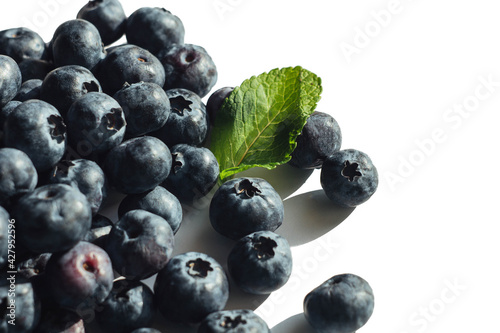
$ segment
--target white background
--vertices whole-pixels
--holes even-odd
[[[235,291],[228,307],[252,307],[278,332],[307,332],[302,313],[302,301],[307,292],[335,274],[350,272],[365,278],[373,288],[376,301],[373,317],[359,332],[413,333],[420,332],[468,332],[494,331],[499,311],[498,229],[499,179],[498,174],[500,87],[500,23],[496,2],[489,0],[462,1],[396,0],[321,1],[205,0],[180,1],[150,0],[136,1],[122,0],[126,13],[130,14],[141,6],[161,6],[180,17],[186,28],[185,42],[204,46],[218,66],[219,79],[215,88],[238,85],[245,79],[277,67],[302,66],[322,77],[323,93],[317,109],[333,115],[343,130],[343,148],[356,148],[369,154],[379,170],[380,184],[377,193],[366,203],[353,210],[343,210],[330,205],[321,191],[318,170],[310,174],[284,166],[270,172],[250,171],[269,180],[285,199],[285,222],[278,232],[288,237],[293,247],[294,271],[289,284],[267,298],[245,296]],[[21,0],[6,6],[0,15],[0,29],[25,25],[37,31],[48,42],[59,23],[73,18],[86,1],[64,0]],[[209,229],[206,208],[196,212],[190,211],[180,232],[177,253],[188,250],[204,250],[223,262],[229,244]]]

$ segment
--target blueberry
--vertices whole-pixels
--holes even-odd
[[[103,201],[107,198],[108,185],[104,173],[98,164],[92,161],[84,159],[71,160],[73,161],[64,160],[57,164],[53,170],[49,179],[49,183],[58,183],[70,185],[77,189],[86,196],[92,211],[92,215],[95,215],[99,210]]]
[[[152,213],[142,210],[133,210],[124,214],[114,226],[108,235],[105,248],[111,259],[114,268],[116,272],[128,279],[135,280],[142,280],[152,276],[162,269],[170,259],[173,251],[174,243],[174,235],[172,229],[165,219]]]
[[[187,252],[173,257],[166,266],[157,275],[154,286],[154,292],[156,301],[161,314],[167,319],[174,322],[193,323],[200,322],[209,314],[213,312],[222,310],[224,308],[229,296],[229,290],[227,278],[221,265],[211,257],[205,254],[196,252]]]
[[[44,58],[46,45],[41,36],[31,29],[24,27],[19,27],[0,31],[0,54],[8,55],[9,56],[19,63],[28,58],[35,59],[40,59]]]
[[[161,333],[160,331],[153,328],[139,328],[134,330],[130,333]]]
[[[211,94],[207,102],[206,107],[207,114],[209,118],[211,124],[214,125],[216,116],[224,101],[231,94],[235,87],[224,87],[217,90]]]
[[[59,307],[42,309],[42,315],[39,324],[36,329],[36,333],[85,333],[85,328],[83,320],[75,312]]]
[[[19,68],[21,72],[23,82],[29,80],[34,79],[38,79],[43,80],[48,73],[55,69],[55,67],[53,63],[45,60],[28,58],[19,63]]]
[[[9,226],[9,213],[0,205],[0,269],[3,269],[7,265],[8,255],[8,238],[9,230],[8,232]]]
[[[125,141],[108,152],[104,161],[104,171],[112,186],[122,193],[129,194],[143,193],[156,187],[167,178],[171,168],[172,162],[172,157],[169,149],[163,142],[156,138],[149,136],[144,136]]]
[[[56,67],[71,65],[79,65],[91,70],[106,56],[99,32],[95,26],[87,20],[78,19],[74,19],[65,22],[58,26],[54,33],[50,44],[53,61]]]
[[[80,241],[73,247],[66,251],[53,253],[47,264],[45,275],[51,295],[52,300],[60,306],[74,311],[81,316],[93,309],[107,298],[112,288],[113,282],[113,272],[110,259],[107,253],[101,248],[88,242]]]
[[[372,289],[365,279],[353,274],[340,274],[329,279],[306,295],[304,302],[304,313],[307,320],[312,327],[318,332],[352,333],[362,327],[369,319],[372,314],[374,307],[374,298]]]
[[[145,210],[162,217],[167,221],[175,234],[178,230],[181,224],[183,216],[182,206],[178,198],[162,186],[158,186],[151,190],[143,193],[127,195],[120,203],[118,209],[118,217],[120,218],[127,212],[131,210],[140,209]]]
[[[199,96],[193,92],[188,90],[179,88],[167,90],[166,93],[170,101],[171,109],[171,113],[165,125],[157,131],[153,132],[151,135],[158,137],[170,147],[180,143],[184,143],[196,146],[201,145],[206,139],[208,132],[208,119],[206,111],[206,107]]]
[[[123,109],[127,123],[126,136],[133,137],[143,135],[159,129],[164,126],[170,116],[171,110],[170,101],[162,87],[154,83],[148,82],[141,82],[132,84],[127,83],[112,97],[120,104]]]
[[[77,18],[86,20],[95,25],[102,39],[103,45],[109,45],[119,40],[125,34],[126,22],[127,18],[122,6],[118,0],[90,0],[87,4],[82,7],[77,14]]]
[[[245,309],[237,309],[235,310],[225,310],[211,313],[202,321],[198,329],[197,333],[270,333],[271,331],[265,321],[251,310]]]
[[[43,253],[34,256],[22,261],[17,264],[17,271],[18,277],[20,276],[24,278],[29,279],[42,275],[45,271],[46,265],[52,254],[50,253]]]
[[[47,171],[56,165],[61,159],[64,154],[66,146],[66,127],[60,113],[52,105],[40,100],[28,100],[16,107],[7,117],[4,123],[4,143],[6,147],[16,148],[25,152],[30,158],[38,172]]]
[[[109,218],[101,214],[97,214],[92,217],[91,227],[88,233],[84,236],[83,240],[94,244],[104,248],[109,234],[113,226],[112,222]]]
[[[368,155],[360,151],[353,149],[341,150],[331,155],[324,161],[320,176],[321,185],[329,199],[341,206],[346,207],[354,207],[367,201],[376,191],[378,184],[378,172]]]
[[[52,184],[39,187],[32,192],[26,194],[20,198],[12,214],[16,220],[17,240],[19,244],[34,252],[39,253],[62,251],[66,250],[73,246],[84,237],[89,230],[91,225],[91,211],[90,206],[85,196],[78,190],[68,185],[62,184]]]
[[[129,16],[127,21],[126,34],[127,42],[131,44],[137,45],[150,51],[151,53],[156,54],[163,48],[168,48],[174,44],[182,44],[184,41],[185,30],[182,21],[176,16],[169,11],[163,8],[151,7],[143,7],[138,9]]]
[[[32,79],[23,82],[17,94],[14,98],[16,100],[23,102],[30,99],[40,99],[41,94],[40,96],[41,86],[43,82],[43,81],[39,79]]]
[[[108,54],[96,68],[94,72],[99,81],[102,85],[104,92],[112,96],[127,83],[131,84],[143,81],[155,83],[163,87],[165,80],[165,71],[160,61],[151,53],[147,50],[135,45],[129,44],[124,44],[108,49]]]
[[[292,266],[292,254],[287,240],[274,232],[268,231],[260,231],[248,235],[237,241],[230,253],[227,260],[229,274],[233,279],[236,285],[245,292],[253,294],[268,294],[282,287],[288,280],[291,274]]]
[[[90,92],[102,92],[101,86],[99,82],[92,73],[91,71],[81,66],[75,65],[65,66],[59,67],[48,73],[43,81],[40,94],[41,99],[51,104],[57,108],[63,117],[65,117],[68,110],[73,103],[82,96]]]
[[[297,145],[291,156],[290,165],[304,169],[308,169],[321,168],[324,160],[329,156],[340,150],[342,139],[341,131],[339,126],[335,119],[326,113],[315,111],[308,119],[301,133],[297,138]]]
[[[191,44],[176,44],[162,50],[158,55],[158,57],[165,69],[166,78],[164,88],[166,89],[183,88],[194,92],[202,98],[207,95],[216,83],[218,76],[217,69],[211,57],[203,47]]]
[[[96,311],[96,319],[101,329],[107,332],[127,333],[134,329],[147,326],[151,323],[156,310],[153,293],[151,289],[145,284],[139,281],[133,281],[122,279],[114,281],[112,290],[106,299],[100,306],[100,311]]]
[[[168,177],[162,184],[165,188],[174,194],[181,202],[190,203],[205,196],[210,192],[217,182],[219,174],[219,165],[217,159],[209,149],[202,147],[196,147],[186,144],[177,144],[171,148],[172,160],[172,169]]]
[[[7,279],[0,282],[0,306],[2,310],[0,325],[0,332],[28,333],[34,331],[40,320],[41,310],[41,304],[37,294],[30,281],[19,279],[14,275],[14,279],[8,280],[13,276],[9,274]],[[12,319],[15,325],[9,323]],[[10,291],[15,289],[15,292]]]
[[[281,198],[274,188],[265,180],[261,178],[247,177],[249,178],[237,178],[227,181],[218,188],[211,201],[209,211],[209,216],[211,224],[216,231],[225,236],[232,239],[239,239],[253,232],[266,230],[271,231],[275,231],[282,223],[284,216],[284,206]]]
[[[125,133],[127,123],[121,107],[115,99],[105,93],[99,92],[89,92],[76,100],[69,109],[66,115],[66,122],[68,129],[68,143],[80,156],[90,158],[95,158],[95,156],[106,152],[122,143]]]
[[[15,60],[8,56],[4,55],[0,55],[0,107],[3,107],[16,96],[21,86],[22,82],[22,77],[20,69],[18,65]]]
[[[11,200],[24,194],[33,191],[37,185],[38,177],[35,167],[26,153],[17,149],[11,148],[0,148],[0,205],[4,207],[9,207],[11,203]]]

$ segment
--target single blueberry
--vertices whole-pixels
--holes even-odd
[[[174,194],[181,202],[192,203],[205,197],[214,187],[217,182],[219,174],[219,165],[217,159],[208,148],[200,147],[196,147],[186,144],[177,144],[171,148],[172,160],[172,169],[168,177],[162,184],[165,188]]]
[[[119,40],[125,34],[126,23],[127,17],[120,2],[117,0],[90,0],[87,4],[82,7],[77,14],[77,18],[86,20],[95,25],[102,39],[103,45],[109,45]]]
[[[229,254],[227,261],[229,274],[233,279],[236,285],[245,292],[253,294],[268,294],[282,287],[288,280],[291,274],[292,268],[292,254],[287,240],[274,232],[268,231],[260,231],[248,235],[238,240]]]
[[[91,208],[85,196],[77,189],[65,184],[51,184],[36,188],[35,190],[22,196],[19,200],[12,214],[16,221],[16,240],[23,246],[36,253],[63,251],[72,247],[86,235],[91,225]]]
[[[229,296],[229,289],[227,277],[221,265],[211,257],[205,254],[197,252],[187,252],[173,257],[169,262],[157,275],[154,286],[154,292],[156,301],[161,314],[170,321],[186,323],[195,323],[200,322],[209,314],[213,312],[222,310],[225,306]]]
[[[340,127],[334,118],[327,113],[315,111],[308,119],[301,133],[297,138],[297,145],[291,156],[290,165],[304,169],[308,169],[321,168],[324,160],[329,156],[341,149],[342,137]]]
[[[125,141],[108,152],[105,158],[103,169],[112,186],[122,193],[129,194],[143,193],[154,188],[160,184],[168,177],[172,163],[172,157],[169,149],[163,142],[156,138],[149,136],[143,136]]]
[[[355,207],[367,201],[375,192],[378,186],[378,173],[369,156],[363,152],[353,149],[341,150],[327,157],[323,164],[320,177],[321,185],[328,198],[337,204],[344,207]]]
[[[0,205],[7,208],[11,206],[11,200],[24,194],[34,190],[38,181],[38,174],[31,160],[27,154],[20,150],[12,148],[0,148]]]
[[[64,154],[66,146],[66,126],[60,114],[55,107],[41,100],[28,100],[17,106],[6,118],[4,124],[4,143],[6,147],[16,148],[25,152],[30,158],[38,172],[48,171],[59,162]]]
[[[306,295],[304,302],[304,313],[307,320],[312,327],[318,332],[353,333],[366,324],[373,312],[374,306],[374,298],[372,289],[367,281],[356,275],[352,274],[340,274],[329,279]]]
[[[100,306],[100,311],[96,311],[96,319],[101,329],[107,332],[127,333],[134,329],[144,327],[150,325],[156,310],[156,307],[152,290],[145,284],[139,281],[134,281],[123,279],[114,281],[112,290],[106,299]]]
[[[0,107],[3,107],[16,96],[21,86],[22,82],[22,75],[19,67],[15,60],[8,56],[4,55],[0,55]]]
[[[198,146],[204,142],[208,134],[208,119],[206,111],[206,107],[199,96],[193,92],[188,90],[179,88],[167,90],[166,93],[170,101],[171,109],[171,113],[165,125],[156,131],[150,134],[157,137],[167,144],[167,146],[172,147],[177,144],[182,143]]]
[[[127,122],[126,135],[129,137],[134,137],[146,134],[159,129],[164,126],[170,116],[171,110],[170,100],[161,86],[150,82],[138,82],[140,83],[129,84],[127,83],[112,97],[119,103],[123,110]]]
[[[271,331],[265,321],[254,312],[252,310],[244,309],[236,309],[234,310],[226,310],[214,312],[208,315],[201,323],[198,329],[197,333],[270,333]]]
[[[26,59],[42,59],[45,55],[46,44],[45,43],[40,35],[31,29],[24,27],[18,27],[0,31],[0,54],[8,55],[18,63],[20,63]]]
[[[211,124],[214,125],[215,123],[216,116],[226,98],[231,94],[235,87],[224,87],[217,90],[211,94],[207,102],[206,107],[207,114],[209,118]]]
[[[178,198],[162,186],[158,186],[151,190],[137,194],[128,194],[120,203],[118,209],[118,217],[120,218],[129,211],[137,209],[145,210],[162,217],[167,221],[175,234],[180,227],[183,216],[182,206]]]
[[[185,30],[182,21],[176,16],[169,11],[163,8],[153,7],[143,7],[138,9],[129,16],[127,20],[126,34],[127,42],[141,47],[148,50],[153,54],[157,54],[160,50],[168,48],[174,44],[183,44],[184,40]]]
[[[221,234],[229,238],[236,240],[254,232],[263,230],[274,231],[282,224],[284,216],[284,207],[283,202],[280,196],[276,191],[265,179],[249,177],[247,178],[237,178],[227,181],[218,188],[211,201],[209,209],[209,215],[210,221],[214,229]]]
[[[166,220],[159,216],[143,210],[133,210],[124,214],[116,224],[112,228],[107,238],[105,248],[111,259],[114,270],[119,274],[130,280],[142,280],[152,276],[162,269],[170,259],[174,248],[174,235],[170,226]]]
[[[164,88],[167,90],[177,88],[183,88],[194,92],[202,98],[206,96],[217,82],[218,74],[217,69],[212,59],[206,50],[201,46],[190,44],[176,44],[164,49],[158,54],[158,58],[164,66],[166,77]]]

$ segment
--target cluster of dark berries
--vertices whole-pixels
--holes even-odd
[[[92,0],[78,12],[76,19],[62,23],[47,44],[36,32],[24,27],[0,31],[0,265],[2,272],[17,272],[15,299],[11,295],[9,281],[3,274],[0,284],[0,301],[3,306],[16,301],[16,326],[9,325],[9,311],[2,312],[0,332],[84,332],[84,322],[93,319],[107,332],[158,332],[150,325],[157,310],[169,321],[199,324],[199,332],[270,332],[266,323],[251,310],[224,310],[229,294],[229,274],[237,288],[251,294],[268,294],[283,286],[289,279],[292,269],[292,258],[289,243],[274,231],[283,223],[284,207],[281,197],[266,180],[258,178],[237,178],[220,185],[211,200],[209,216],[213,229],[236,242],[227,259],[227,273],[219,263],[205,253],[189,252],[173,256],[174,240],[183,218],[183,207],[207,195],[217,185],[219,166],[214,154],[204,146],[218,109],[233,88],[222,88],[211,95],[206,106],[202,101],[217,82],[217,69],[204,47],[184,43],[184,26],[179,18],[163,8],[142,7],[127,17],[118,0]],[[290,164],[302,168],[322,168],[321,182],[329,198],[339,205],[353,207],[367,200],[375,191],[377,184],[376,170],[367,155],[355,150],[340,150],[341,135],[337,123],[328,115],[316,111],[310,118],[299,139]],[[351,332],[362,326],[368,319],[373,308],[373,296],[366,282],[354,275],[333,278],[305,298],[305,315],[319,332]],[[111,190],[124,194],[118,208],[118,222],[99,214]],[[152,289],[142,281],[155,275],[156,279]],[[113,45],[125,35],[126,44]]]

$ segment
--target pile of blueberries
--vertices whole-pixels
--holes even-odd
[[[198,325],[198,332],[271,332],[265,322],[251,310],[224,310],[229,296],[228,274],[237,288],[252,294],[268,294],[283,286],[289,279],[292,269],[292,255],[287,240],[275,232],[284,220],[284,204],[276,190],[265,179],[248,177],[234,178],[217,187],[219,164],[206,145],[217,112],[234,88],[224,87],[211,94],[205,106],[202,100],[213,88],[217,80],[217,69],[212,59],[202,46],[184,43],[184,26],[180,19],[165,9],[142,7],[127,17],[118,0],[91,0],[77,13],[77,18],[60,24],[48,44],[34,31],[22,27],[0,31],[0,267],[3,273],[0,283],[0,332],[85,332],[85,319],[95,316],[96,322],[106,332],[159,332],[151,327],[156,311],[170,321]],[[368,200],[376,190],[378,181],[377,171],[367,154],[353,149],[341,150],[341,133],[337,122],[328,114],[317,111],[308,119],[289,164],[297,168],[321,170],[321,185],[334,205],[354,207]],[[304,313],[313,328],[319,332],[351,333],[365,324],[373,312],[373,292],[366,281],[352,273],[333,277],[307,295],[304,301]],[[214,230],[235,242],[227,258],[227,272],[220,263],[204,253],[189,252],[173,256],[174,239],[183,219],[183,207],[207,196],[213,190],[208,216]],[[118,210],[118,222],[99,214],[111,190],[123,194]],[[156,279],[152,289],[142,281],[155,275]],[[4,272],[15,272],[15,290],[12,294],[12,275]],[[124,35],[127,43],[115,45]]]

